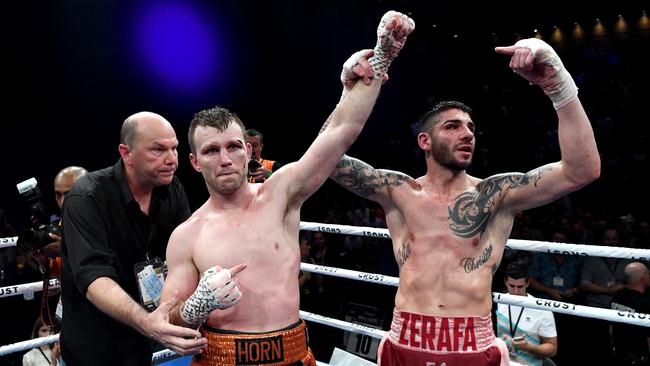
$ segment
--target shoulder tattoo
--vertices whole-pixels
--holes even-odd
[[[477,185],[475,190],[464,192],[457,197],[454,202],[449,208],[449,228],[457,235],[464,238],[470,238],[484,231],[495,204],[495,199],[505,191],[530,184],[537,186],[537,183],[545,172],[551,170],[551,167],[545,166],[531,171],[527,173],[512,173],[497,175],[486,179],[482,181]]]

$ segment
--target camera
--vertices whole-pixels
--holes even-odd
[[[21,231],[18,236],[17,245],[22,252],[28,252],[41,249],[56,240],[49,236],[50,233],[61,236],[62,232],[60,225],[48,223],[46,219],[45,207],[41,200],[42,196],[35,178],[31,178],[16,185],[20,195],[29,206],[31,213],[30,219],[32,228]]]
[[[248,174],[250,175],[254,173],[256,171],[262,166],[261,163],[254,159],[250,159],[248,165]]]

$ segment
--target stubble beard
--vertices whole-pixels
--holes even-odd
[[[473,156],[470,157],[470,159],[464,161],[460,161],[455,158],[451,152],[448,147],[434,144],[432,150],[433,159],[440,165],[452,171],[457,172],[466,170],[471,164]]]

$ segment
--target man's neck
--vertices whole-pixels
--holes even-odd
[[[149,185],[144,185],[138,182],[133,171],[127,167],[125,170],[125,175],[128,185],[133,196],[135,200],[139,204],[141,211],[148,215],[149,209],[151,199],[152,191],[154,187]]]
[[[628,285],[628,288],[639,292],[643,294],[644,294],[646,290],[646,286],[645,283],[635,283],[637,284]]]
[[[431,167],[430,168],[425,176],[420,179],[424,189],[430,191],[436,198],[444,200],[452,199],[462,192],[467,191],[467,175],[465,171],[454,171],[439,166]]]

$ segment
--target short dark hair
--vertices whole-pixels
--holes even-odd
[[[260,144],[263,144],[263,134],[259,131],[255,129],[251,128],[250,128],[246,130],[246,136],[248,136],[253,137],[258,136],[260,141]]]
[[[438,121],[436,119],[440,114],[448,110],[453,109],[458,109],[471,115],[473,111],[470,107],[465,104],[461,102],[455,101],[442,101],[433,106],[431,110],[430,110],[420,117],[418,124],[418,132],[424,132],[429,131]]]
[[[219,106],[215,106],[215,107],[201,111],[195,114],[191,122],[188,133],[188,139],[191,152],[196,153],[194,137],[195,130],[199,127],[211,127],[216,129],[220,132],[224,131],[233,123],[237,124],[241,129],[243,138],[246,134],[246,129],[243,123],[237,115],[237,114]]]
[[[525,261],[518,260],[520,261],[514,261],[508,264],[506,270],[505,277],[506,281],[508,277],[515,279],[528,279],[529,277],[528,267],[528,263]]]

